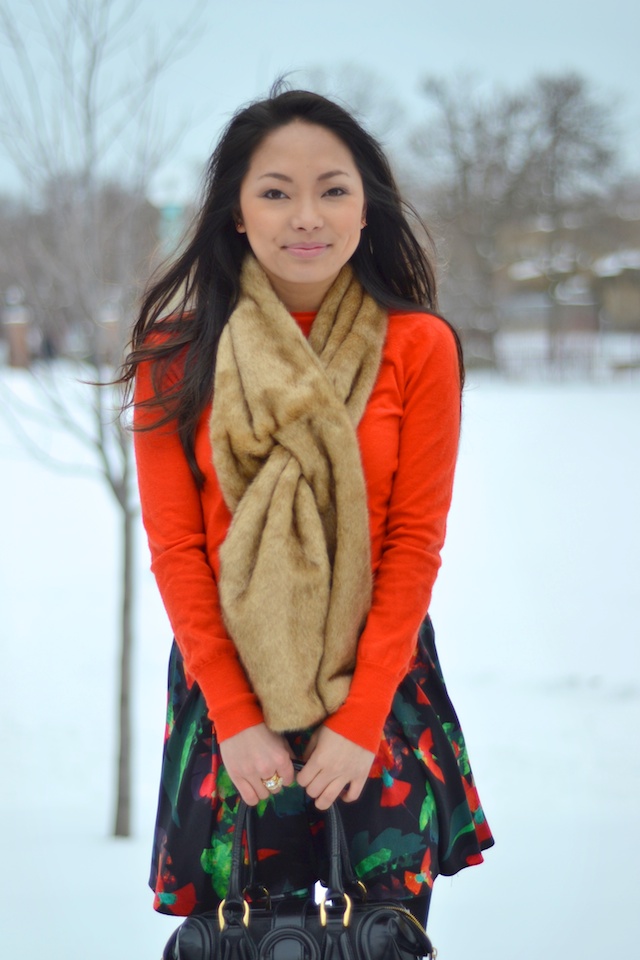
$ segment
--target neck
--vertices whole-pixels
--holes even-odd
[[[288,282],[274,276],[267,274],[276,293],[289,312],[317,312],[321,305],[324,298],[336,279],[337,274],[328,280],[319,283],[307,284]]]

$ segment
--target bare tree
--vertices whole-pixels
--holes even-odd
[[[31,0],[17,9],[0,0],[0,41],[4,48],[0,69],[0,133],[23,187],[20,244],[13,244],[15,282],[22,286],[40,331],[55,351],[75,354],[79,379],[94,384],[112,379],[128,336],[143,264],[155,242],[153,213],[145,197],[150,178],[166,155],[169,138],[163,135],[161,119],[154,107],[154,93],[162,73],[192,46],[198,22],[191,13],[166,45],[160,45],[147,26],[137,22],[138,3],[119,0]],[[57,364],[41,364],[34,369],[34,385],[40,397],[37,414],[57,428],[69,432],[91,451],[95,468],[113,496],[121,516],[120,686],[118,716],[118,760],[114,834],[128,837],[131,829],[131,684],[134,522],[138,509],[132,474],[131,437],[117,417],[118,391],[87,386],[89,410],[61,387]],[[35,454],[47,456],[36,448],[26,425],[21,437]]]
[[[539,269],[546,282],[549,304],[547,315],[548,343],[548,361],[553,366],[559,362],[559,343],[562,330],[562,310],[559,293],[568,276],[578,268],[582,252],[575,242],[568,242],[563,224],[567,217],[587,205],[593,206],[592,194],[601,195],[612,186],[611,174],[617,168],[612,105],[598,100],[590,90],[585,79],[574,73],[557,77],[541,76],[534,81],[529,97],[531,117],[529,166],[527,171],[529,196],[535,213],[544,220],[546,240],[538,256]]]
[[[444,289],[446,306],[456,318],[475,350],[491,363],[493,359],[493,338],[498,326],[496,279],[503,263],[502,234],[506,227],[521,224],[531,216],[553,213],[554,222],[593,185],[595,173],[602,178],[613,162],[610,113],[590,92],[584,80],[573,75],[538,78],[520,91],[488,90],[476,78],[468,75],[449,80],[427,78],[421,87],[431,107],[430,116],[412,141],[415,164],[414,182],[418,201],[444,233],[449,249],[449,262]],[[419,182],[430,184],[420,197]]]
[[[474,76],[463,75],[450,80],[428,78],[423,81],[422,90],[432,109],[431,118],[413,138],[413,150],[416,161],[416,201],[444,236],[448,254],[443,297],[447,308],[459,323],[474,353],[493,362],[493,337],[496,327],[494,279],[498,255],[497,238],[501,226],[522,203],[521,191],[522,177],[528,160],[526,99],[519,94],[486,91]]]

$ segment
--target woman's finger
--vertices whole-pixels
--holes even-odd
[[[247,805],[252,807],[257,805],[260,799],[263,799],[249,781],[243,779],[236,783],[235,785],[241,798]]]
[[[280,764],[281,770],[279,767],[278,772],[283,781],[283,786],[289,786],[296,781],[295,770],[293,766],[292,759],[295,759],[295,754],[292,754],[292,757],[285,762],[285,764]]]
[[[314,802],[317,809],[322,810],[328,809],[341,795],[345,786],[345,782],[341,779],[332,781],[317,797]]]
[[[366,783],[366,779],[361,780],[355,780],[350,782],[347,786],[346,790],[343,792],[341,797],[345,802],[350,803],[355,801],[359,798]]]
[[[330,783],[333,778],[326,770],[320,767],[313,761],[309,761],[305,765],[302,771],[298,773],[297,780],[298,784],[305,790],[310,797],[314,798],[319,795],[326,786]]]
[[[303,754],[303,758],[306,762],[310,758],[314,751],[317,743],[319,732],[319,727],[312,734],[308,742]]]

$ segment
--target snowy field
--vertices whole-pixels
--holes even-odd
[[[463,441],[448,540],[432,611],[448,685],[463,722],[480,791],[497,842],[483,865],[437,882],[429,928],[442,960],[578,960],[588,957],[632,958],[638,954],[640,872],[640,618],[640,381],[588,384],[512,384],[476,378],[466,392]],[[154,915],[146,880],[163,727],[165,670],[170,634],[150,576],[144,539],[139,537],[139,632],[135,662],[135,839],[110,840],[116,689],[117,516],[105,490],[91,479],[52,472],[26,455],[0,417],[0,581],[3,684],[0,705],[2,859],[0,909],[2,956],[27,960],[157,960],[175,920]],[[68,439],[49,439],[50,448],[64,457],[74,456]]]

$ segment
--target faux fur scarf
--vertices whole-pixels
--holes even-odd
[[[224,498],[234,518],[221,549],[220,600],[225,623],[263,710],[266,724],[276,732],[296,730],[318,723],[345,702],[354,666],[357,642],[371,603],[370,539],[365,485],[355,431],[377,376],[387,324],[387,313],[365,292],[347,264],[327,294],[314,321],[308,341],[278,297],[256,259],[250,256],[242,266],[242,294],[220,338],[215,374],[211,431],[214,464]]]

